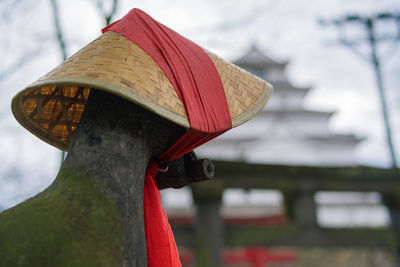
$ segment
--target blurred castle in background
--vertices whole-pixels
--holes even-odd
[[[251,121],[247,123],[245,127],[238,127],[197,149],[196,152],[201,156],[216,159],[278,164],[338,166],[355,165],[354,149],[361,140],[353,135],[343,135],[331,133],[328,127],[329,120],[334,113],[304,109],[304,99],[311,88],[302,88],[292,85],[288,80],[284,70],[289,62],[277,62],[264,54],[254,44],[246,54],[233,63],[271,83],[274,88],[273,95],[263,110]]]

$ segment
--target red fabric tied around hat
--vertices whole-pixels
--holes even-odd
[[[147,245],[148,267],[154,267],[158,266],[169,267],[181,266],[173,235],[166,215],[161,205],[160,194],[155,179],[158,169],[158,163],[173,160],[189,152],[195,148],[221,134],[232,127],[230,114],[223,86],[218,73],[212,61],[201,47],[156,21],[139,9],[133,9],[126,16],[103,29],[103,33],[107,31],[112,31],[122,34],[150,55],[167,76],[186,108],[191,128],[156,160],[150,162],[146,174],[143,199],[145,228]]]

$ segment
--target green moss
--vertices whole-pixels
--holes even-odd
[[[114,202],[102,192],[100,186],[95,184],[92,179],[83,172],[70,168],[64,168],[58,175],[56,181],[47,190],[33,198],[15,207],[0,214],[0,266],[106,266],[122,266],[122,232],[121,219]]]

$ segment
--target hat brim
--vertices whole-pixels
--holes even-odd
[[[102,90],[122,97],[186,128],[191,127],[183,104],[172,85],[164,73],[153,59],[139,47],[122,35],[110,31],[105,33],[72,56],[55,69],[17,94],[12,100],[12,110],[15,117],[24,127],[44,141],[62,150],[68,150],[74,131],[82,113],[89,93],[93,89]],[[232,122],[232,128],[238,126],[249,120],[263,108],[272,93],[272,86],[268,83],[207,51],[220,76],[226,95]]]

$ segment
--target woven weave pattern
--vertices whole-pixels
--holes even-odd
[[[153,103],[158,105],[180,116],[186,117],[186,111],[182,102],[164,73],[149,55],[136,45],[121,35],[110,31],[105,33],[97,39],[79,51],[67,60],[60,66],[41,78],[41,80],[60,78],[89,78],[114,84],[123,87],[132,91]]]
[[[72,139],[73,134],[79,121],[89,95],[90,89],[76,86],[50,86],[35,90],[27,91],[22,98],[22,105],[24,110],[29,118],[34,121],[37,126],[41,127],[41,130],[46,131],[48,136],[55,138],[51,141],[68,146]]]
[[[233,119],[245,112],[257,102],[265,89],[266,83],[262,80],[251,74],[226,61],[210,52],[206,51],[213,62],[218,72],[222,82],[230,111],[231,117]]]
[[[120,34],[109,31],[74,55],[59,67],[46,75],[40,80],[67,77],[89,77],[95,80],[101,80],[113,83],[132,90],[156,104],[178,115],[186,116],[186,112],[182,102],[166,76],[163,72],[150,56],[146,54],[143,50]],[[265,85],[264,81],[224,60],[210,52],[207,52],[214,64],[220,76],[226,95],[231,116],[233,118],[243,113],[257,101],[263,92]]]

